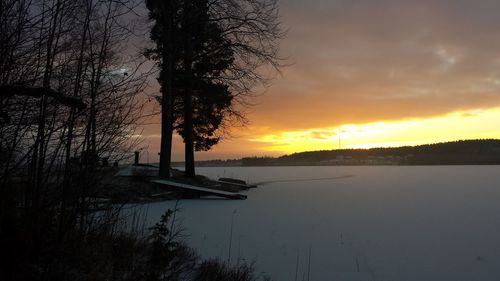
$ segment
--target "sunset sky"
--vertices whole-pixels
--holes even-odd
[[[243,128],[234,128],[231,138],[223,141],[211,151],[196,154],[196,160],[268,155],[273,156],[308,150],[410,145],[465,139],[488,138],[500,138],[500,1],[496,0],[317,0],[280,0],[283,25],[289,29],[286,39],[281,43],[282,55],[288,57],[291,65],[283,69],[281,76],[276,77],[267,91],[252,101],[256,105],[246,109],[250,124]],[[149,125],[142,133],[151,156],[159,151],[159,125]],[[175,160],[183,160],[182,144],[177,136],[173,154]]]

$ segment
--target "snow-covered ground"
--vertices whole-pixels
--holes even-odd
[[[212,177],[236,177],[255,183],[266,182],[262,186],[247,192],[248,200],[183,200],[178,204],[183,210],[177,215],[189,235],[187,241],[205,257],[218,257],[227,261],[229,254],[231,220],[234,219],[230,261],[235,264],[240,260],[255,261],[258,271],[268,272],[275,280],[287,281],[300,280],[426,280],[452,280],[456,281],[487,280],[500,280],[500,166],[428,166],[422,167],[388,166],[358,167],[265,167],[199,168],[197,172]],[[149,220],[154,223],[166,209],[173,207],[174,201],[148,205]],[[309,248],[311,259],[309,267]]]

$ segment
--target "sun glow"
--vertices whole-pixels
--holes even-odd
[[[500,138],[500,127],[496,120],[500,120],[500,108],[484,110],[459,111],[442,116],[424,119],[417,119],[394,121],[384,121],[365,124],[347,124],[335,127],[315,128],[298,131],[277,132],[252,139],[252,141],[262,143],[265,150],[275,152],[290,153],[303,151],[324,150],[344,148],[359,148],[390,147],[408,145],[415,145],[466,139],[493,138]]]

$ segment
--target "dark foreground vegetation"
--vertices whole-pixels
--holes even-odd
[[[486,139],[484,140],[469,140],[423,145],[388,148],[356,149],[347,149],[304,152],[296,153],[275,158],[273,157],[249,157],[240,159],[228,160],[214,160],[197,162],[201,166],[279,166],[324,165],[500,165],[500,140],[492,139]]]
[[[162,280],[205,281],[228,280],[240,281],[271,280],[266,276],[256,275],[252,265],[243,263],[233,266],[219,260],[203,260],[189,247],[182,240],[182,233],[173,229],[175,225],[173,212],[169,210],[154,227],[147,229],[137,220],[121,215],[125,210],[111,206],[92,216],[92,220],[86,223],[85,231],[78,227],[65,228],[64,238],[59,235],[60,226],[54,221],[58,218],[45,213],[38,218],[40,236],[36,240],[32,235],[33,230],[28,227],[33,224],[30,214],[19,214],[8,230],[2,229],[2,251],[1,280],[131,280]]]

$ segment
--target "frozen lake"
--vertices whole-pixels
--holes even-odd
[[[269,167],[199,168],[198,173],[214,178],[222,176],[240,178],[253,183],[265,183],[258,188],[247,191],[248,199],[243,201],[221,200],[185,200],[178,202],[182,211],[177,215],[189,236],[186,241],[204,257],[218,257],[226,261],[229,255],[230,227],[234,212],[234,222],[231,252],[231,263],[236,264],[240,260],[255,261],[258,271],[267,272],[276,281],[294,281],[298,269],[298,280],[308,280],[309,248],[311,255],[309,280],[441,280],[500,280],[500,166],[399,166],[345,167],[330,166],[326,167]],[[148,205],[149,219],[154,223],[166,209],[173,208],[175,202],[162,202]]]

